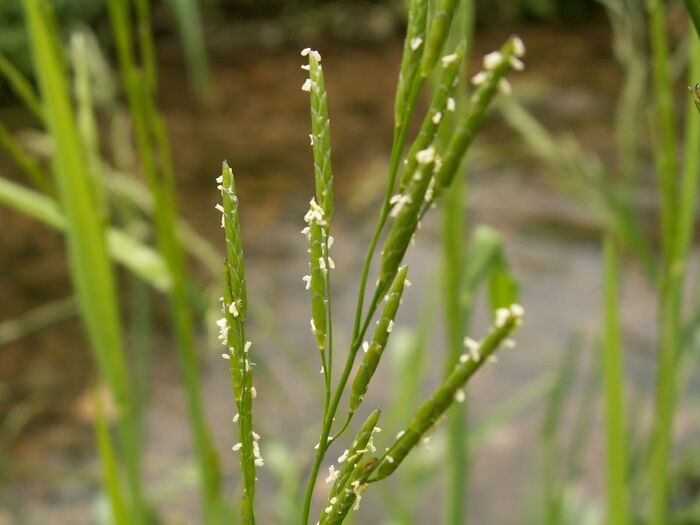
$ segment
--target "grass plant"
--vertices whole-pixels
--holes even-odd
[[[649,495],[649,508],[645,509],[650,525],[671,523],[670,490],[670,469],[674,439],[674,424],[681,370],[679,358],[691,342],[683,336],[692,322],[684,319],[683,304],[687,297],[688,261],[694,221],[698,171],[698,122],[693,100],[688,100],[684,138],[684,154],[681,164],[678,159],[678,134],[666,14],[668,8],[663,2],[651,1],[648,6],[652,90],[645,87],[644,60],[639,42],[639,31],[629,25],[629,20],[639,20],[642,15],[641,4],[607,1],[616,34],[616,47],[627,77],[618,107],[617,125],[620,177],[615,178],[595,156],[582,152],[577,146],[554,138],[523,109],[516,104],[502,105],[506,119],[522,134],[539,156],[591,190],[604,212],[606,229],[613,238],[606,240],[606,275],[616,273],[618,254],[614,245],[623,246],[638,257],[657,293],[659,342],[654,426],[634,448],[621,424],[625,410],[622,393],[622,369],[618,328],[616,294],[611,278],[607,277],[603,358],[605,373],[606,425],[608,482],[607,487],[609,523],[628,523],[632,518],[628,501],[630,486],[642,485],[641,493]],[[651,133],[652,153],[659,192],[659,225],[661,253],[658,257],[654,252],[653,242],[639,226],[638,213],[630,196],[639,189],[643,136],[636,131],[643,110],[649,103],[649,91],[653,104]],[[694,35],[690,46],[689,83],[693,86],[698,74],[698,42]],[[647,469],[630,479],[624,459],[636,464],[641,455]],[[695,6],[686,4],[692,19]],[[639,419],[633,409],[630,419]]]
[[[311,331],[319,350],[325,387],[323,423],[304,499],[302,523],[308,522],[315,487],[321,464],[330,445],[344,433],[361,404],[393,328],[398,307],[404,291],[408,269],[403,260],[421,218],[442,193],[447,191],[457,176],[462,159],[479,128],[487,107],[499,89],[508,92],[510,88],[504,76],[513,67],[520,70],[524,48],[520,39],[512,38],[499,50],[484,58],[484,70],[473,79],[476,88],[468,106],[459,109],[454,130],[441,145],[437,139],[443,115],[456,110],[453,95],[464,53],[464,43],[458,44],[453,52],[442,56],[442,49],[454,17],[457,1],[440,1],[430,19],[427,3],[417,0],[410,4],[409,22],[396,99],[394,140],[384,201],[360,279],[357,310],[350,347],[343,370],[335,386],[333,382],[333,330],[329,273],[335,267],[330,254],[333,239],[330,233],[333,203],[327,100],[320,53],[307,48],[301,53],[308,58],[309,77],[302,87],[311,97],[311,144],[313,152],[316,192],[305,219],[308,226],[303,230],[309,240],[310,274],[304,277],[311,296]],[[481,343],[467,339],[468,353],[463,353],[461,329],[459,337],[459,350],[444,382],[420,408],[407,428],[382,457],[364,458],[374,451],[373,436],[379,413],[375,411],[365,423],[341,461],[340,471],[331,465],[329,479],[335,482],[320,518],[320,523],[341,523],[367,486],[390,475],[419,441],[423,440],[451,404],[464,399],[463,385],[517,325],[522,314],[519,306],[497,308],[494,328]],[[428,110],[414,142],[409,148],[403,168],[399,170],[407,136],[408,125],[421,89],[437,65],[440,72]],[[387,231],[380,257],[377,282],[367,309],[363,309],[371,261],[385,227]],[[348,391],[349,406],[339,430],[331,435],[339,404],[348,384],[360,348],[365,353]],[[223,185],[224,199],[224,225],[237,224],[236,207],[226,206],[227,172],[224,167]],[[229,253],[229,260],[239,260],[240,236],[226,231],[227,244],[235,253]],[[246,384],[245,366],[234,370],[234,383]],[[370,324],[384,299],[372,337],[365,339]],[[255,521],[247,503],[243,503],[243,519],[249,523]],[[244,482],[244,502],[250,502],[253,489],[248,481]],[[228,311],[236,296],[236,292],[225,294],[224,311]],[[245,451],[248,428],[240,427],[241,450]],[[252,478],[252,467],[248,475],[242,454],[244,480]],[[225,330],[230,330],[233,318],[221,322]],[[399,193],[394,194],[397,178]]]
[[[347,348],[339,348],[334,336],[332,232],[335,205],[328,96],[320,53],[308,47],[302,51],[308,76],[301,89],[309,95],[314,188],[303,232],[308,241],[310,328],[321,366],[324,399],[314,454],[284,467],[285,446],[272,442],[265,449],[283,485],[280,516],[289,523],[349,523],[366,492],[380,491],[393,519],[406,525],[415,522],[416,501],[403,503],[384,483],[401,465],[407,476],[397,482],[417,497],[435,479],[440,461],[448,464],[442,524],[468,524],[469,464],[491,431],[542,398],[548,398],[541,434],[544,474],[541,524],[563,525],[576,519],[568,488],[580,469],[582,450],[589,439],[597,375],[585,387],[565,465],[559,467],[564,405],[579,366],[578,353],[568,349],[559,372],[535,378],[480,421],[467,420],[468,381],[503,348],[514,345],[509,338],[522,321],[517,282],[508,265],[501,237],[487,226],[467,227],[464,159],[497,95],[512,92],[506,75],[523,68],[524,44],[515,36],[483,58],[483,70],[463,81],[467,52],[473,42],[474,4],[466,0],[411,0],[394,104],[393,137],[384,193],[357,282],[357,297]],[[49,0],[23,0],[39,89],[0,54],[0,73],[53,142],[50,171],[1,123],[0,144],[34,188],[0,177],[0,202],[65,234],[75,296],[0,326],[0,339],[7,340],[74,313],[76,303],[98,366],[99,382],[94,388],[95,437],[113,524],[157,523],[143,475],[153,290],[165,293],[185,390],[201,490],[203,524],[255,523],[262,504],[256,499],[258,469],[265,466],[259,436],[254,430],[254,364],[261,361],[246,334],[248,318],[265,312],[248,301],[239,205],[233,172],[225,162],[217,179],[225,253],[219,334],[231,376],[238,440],[231,448],[238,457],[241,476],[240,519],[235,518],[221,490],[221,468],[205,413],[195,340],[198,314],[188,253],[220,280],[217,252],[178,216],[170,142],[156,100],[158,79],[149,0],[106,0],[138,162],[110,161],[102,151],[87,35],[76,32],[70,40],[71,72],[67,66]],[[687,104],[682,157],[678,157],[679,136],[665,2],[650,0],[647,13],[652,89],[647,86],[646,54],[641,45],[644,11],[634,2],[607,0],[617,56],[625,68],[615,125],[620,148],[616,168],[608,170],[602,160],[569,140],[555,137],[515,100],[500,101],[501,113],[539,158],[556,167],[603,217],[603,299],[600,352],[605,452],[605,524],[675,524],[671,496],[675,414],[696,352],[693,336],[700,325],[700,308],[690,300],[688,263],[693,239],[700,148],[700,41],[694,33],[690,46],[689,79],[693,88]],[[627,398],[619,285],[628,255],[636,257],[658,296],[658,346],[654,420],[650,431],[640,426],[640,409]],[[408,253],[426,215],[437,203],[443,207],[439,297],[423,299],[423,318],[403,343],[397,341],[401,301],[410,294]],[[651,148],[659,196],[659,254],[639,220],[635,192],[641,188],[644,146],[641,114],[651,107]],[[208,81],[196,4],[173,0],[196,85],[204,94]],[[377,380],[388,347],[402,345],[395,399],[388,409],[365,412],[363,402]],[[425,400],[420,397],[437,302],[442,303],[446,345],[444,372]],[[114,262],[130,270],[131,348],[126,349]],[[478,293],[485,288],[493,324],[478,342],[468,336]],[[427,460],[419,449],[446,418],[447,432],[435,438],[435,452]],[[100,392],[103,384],[116,407],[115,432]],[[698,1],[684,0],[692,24],[700,28]],[[400,429],[394,438],[381,438],[379,424]],[[327,459],[336,443],[345,445],[336,463]],[[328,491],[318,491],[319,477],[326,480]],[[632,504],[644,493],[649,506]],[[425,114],[417,115],[420,100],[425,100]],[[144,174],[143,184],[126,167]],[[305,488],[296,478],[307,473]]]
[[[94,206],[96,191],[95,185],[86,169],[84,148],[76,125],[62,58],[57,42],[56,31],[49,5],[43,1],[26,1],[24,4],[43,101],[46,123],[56,141],[53,170],[61,204],[66,216],[66,238],[73,280],[80,303],[80,309],[102,377],[109,389],[117,406],[120,443],[129,490],[132,523],[143,523],[147,512],[141,480],[141,456],[136,428],[134,399],[128,387],[129,381],[124,351],[113,272],[107,250],[106,232],[104,226],[104,209]],[[115,515],[122,510],[115,500],[111,503]]]

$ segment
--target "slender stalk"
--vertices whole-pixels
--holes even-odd
[[[238,203],[233,174],[228,165],[224,162],[221,175],[217,178],[218,186],[222,194],[222,205],[216,206],[221,212],[226,244],[226,263],[224,269],[224,288],[222,310],[223,316],[217,323],[220,328],[219,340],[227,346],[227,352],[222,356],[229,361],[234,396],[238,411],[234,419],[238,424],[240,442],[233,447],[234,452],[240,450],[240,463],[243,476],[243,487],[241,511],[243,523],[249,525],[255,525],[254,506],[256,475],[256,467],[264,464],[257,441],[259,437],[253,430],[252,401],[256,396],[252,375],[252,364],[249,358],[251,343],[245,338],[245,323],[247,315],[247,294],[242,244],[238,211]]]
[[[11,88],[29,110],[40,120],[44,120],[44,114],[41,103],[30,81],[0,52],[0,72],[5,78]]]
[[[656,99],[657,148],[655,158],[661,196],[661,224],[663,255],[663,265],[659,287],[659,358],[657,374],[656,407],[656,416],[652,438],[649,475],[651,495],[650,525],[664,525],[668,522],[669,468],[676,398],[675,371],[681,325],[680,315],[682,291],[684,254],[681,254],[677,208],[679,200],[677,177],[675,116],[668,60],[668,47],[664,6],[661,0],[651,0],[650,5],[650,34],[653,57],[653,75]]]
[[[220,476],[217,456],[203,410],[197,360],[194,349],[193,321],[189,298],[186,263],[177,231],[177,220],[174,191],[172,162],[165,128],[151,98],[152,79],[144,79],[137,67],[132,48],[131,24],[128,3],[123,0],[109,0],[108,4],[124,85],[134,124],[135,137],[143,168],[154,203],[154,217],[158,247],[172,275],[173,283],[169,297],[172,325],[175,333],[179,360],[187,394],[188,408],[202,484],[205,523],[215,523],[221,508],[220,495]],[[154,75],[154,66],[149,60],[149,40],[144,38],[143,3],[140,7],[141,23],[141,42],[145,49],[147,74]]]
[[[114,277],[107,251],[106,227],[102,208],[97,210],[94,183],[87,170],[84,153],[76,123],[52,11],[45,0],[24,0],[24,7],[33,49],[48,130],[55,141],[54,171],[62,208],[65,212],[67,241],[72,277],[81,305],[81,312],[100,371],[116,403],[118,414],[118,427],[131,501],[131,523],[142,524],[147,514],[145,496],[141,483],[140,456],[137,423],[124,352]]]
[[[619,321],[618,286],[619,276],[617,247],[611,235],[607,235],[604,241],[605,275],[604,298],[604,338],[601,346],[603,370],[605,402],[606,463],[607,524],[612,525],[627,525],[629,521],[629,508],[627,494],[626,471],[628,460],[625,431],[624,386],[624,368]]]
[[[20,169],[24,172],[38,190],[47,195],[53,195],[56,193],[41,167],[25,150],[19,142],[10,132],[4,124],[0,123],[0,146],[2,146]]]
[[[99,388],[94,388],[93,393],[93,404],[95,412],[95,431],[102,471],[104,485],[109,498],[114,525],[129,525],[128,508],[124,499],[119,478],[119,470],[117,460],[115,456],[115,445],[110,434],[109,424],[100,397]]]
[[[651,0],[649,4],[649,17],[652,54],[652,67],[656,104],[656,110],[654,122],[656,131],[655,162],[660,191],[661,221],[662,243],[665,255],[668,259],[672,252],[675,235],[674,228],[675,205],[677,201],[677,177],[678,171],[676,157],[676,123],[670,74],[669,55],[666,27],[665,4],[660,0]]]
[[[328,440],[336,411],[350,375],[355,357],[370,321],[376,310],[383,291],[377,289],[369,306],[363,322],[362,314],[371,263],[384,227],[387,221],[391,207],[390,201],[396,182],[402,153],[405,145],[410,117],[416,104],[417,98],[424,81],[423,77],[418,76],[412,84],[404,116],[399,124],[395,126],[387,186],[376,228],[373,234],[363,263],[358,292],[351,347],[346,362],[330,404],[325,414],[318,448],[315,455],[305,495],[301,521],[304,525],[308,523],[312,496],[321,463],[329,445]],[[343,428],[347,428],[347,423]]]
[[[580,349],[576,340],[572,340],[564,350],[561,364],[548,392],[540,436],[542,446],[543,500],[543,525],[561,525],[563,520],[564,494],[564,481],[567,472],[559,467],[562,462],[562,457],[558,443],[562,427],[562,419],[568,395],[570,391],[579,360]]]
[[[465,192],[464,177],[457,176],[455,181],[445,197],[443,204],[443,215],[444,301],[448,356],[446,362],[446,376],[458,362],[463,349],[462,340],[466,336],[468,315],[464,297],[464,266],[466,257]],[[468,448],[468,406],[466,396],[465,403],[455,405],[448,413],[447,429],[448,441],[448,468],[444,523],[448,525],[465,525],[467,521],[467,500],[469,467]],[[449,40],[465,40],[468,46],[472,42],[474,7],[472,0],[460,1],[457,19]],[[448,141],[447,133],[454,130],[454,122],[449,122],[441,129],[443,142]],[[467,102],[465,90],[458,90],[457,106],[462,109]]]
[[[464,336],[466,317],[461,295],[463,287],[461,282],[463,274],[465,228],[464,223],[464,185],[462,177],[458,177],[453,186],[446,194],[443,207],[444,211],[443,233],[444,269],[444,302],[448,349],[447,372],[451,371],[463,350],[462,341]],[[455,405],[448,413],[447,431],[448,435],[448,446],[447,487],[444,523],[451,525],[463,525],[466,521],[466,498],[468,470],[468,461],[467,406]]]

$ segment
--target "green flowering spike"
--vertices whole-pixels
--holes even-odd
[[[524,54],[524,45],[518,37],[511,37],[501,49],[488,54],[484,58],[484,69],[472,78],[472,83],[478,87],[471,98],[468,106],[460,117],[454,134],[443,155],[442,164],[435,177],[436,181],[434,191],[431,200],[436,200],[439,196],[451,183],[455,176],[460,163],[467,149],[472,142],[482,123],[486,111],[498,91],[510,94],[510,85],[504,77],[511,68],[519,70],[524,67],[520,59]]]
[[[325,347],[326,337],[326,299],[327,295],[326,282],[326,275],[328,271],[327,260],[324,254],[324,234],[323,227],[317,223],[313,223],[308,227],[310,228],[309,239],[310,247],[309,251],[310,257],[310,286],[312,305],[312,315],[311,330],[318,347],[322,352]]]
[[[425,403],[421,406],[405,431],[401,432],[394,443],[382,457],[379,464],[373,481],[383,479],[393,473],[406,456],[439,422],[445,412],[455,400],[460,401],[464,399],[463,386],[472,376],[492,355],[522,320],[523,310],[519,305],[513,305],[509,308],[497,309],[495,325],[480,344],[467,338],[464,343],[470,351],[462,356],[452,372]]]
[[[217,209],[222,212],[222,226],[225,232],[226,248],[226,262],[224,266],[223,317],[216,322],[220,330],[219,339],[227,347],[223,357],[229,361],[233,392],[238,411],[235,420],[238,424],[240,442],[233,446],[233,451],[240,451],[240,459],[243,481],[242,512],[243,523],[254,525],[255,521],[253,509],[255,492],[256,466],[262,466],[263,462],[256,436],[252,427],[252,400],[256,395],[252,380],[252,367],[249,358],[250,342],[245,340],[245,322],[247,303],[242,246],[238,213],[238,200],[236,194],[233,175],[228,165],[224,163],[221,176],[217,179],[218,187],[222,194],[222,205],[217,205]]]
[[[696,84],[694,87],[690,87],[688,88],[690,92],[697,109],[699,113],[700,111],[700,84]]]
[[[417,160],[417,168],[411,177],[404,191],[394,196],[391,201],[393,205],[390,215],[394,220],[387,237],[381,256],[378,289],[381,293],[388,288],[396,273],[414,234],[418,227],[420,211],[427,191],[431,183],[436,156],[434,148],[432,146],[418,152],[415,156]]]
[[[223,162],[221,175],[217,180],[222,196],[222,206],[217,204],[217,208],[222,212],[222,226],[225,232],[226,246],[226,260],[229,271],[231,293],[235,299],[233,308],[235,315],[241,322],[245,321],[247,309],[247,297],[242,244],[238,214],[238,201],[233,174],[227,163]]]
[[[309,226],[306,231],[310,244],[310,273],[307,278],[307,288],[311,289],[312,307],[311,329],[320,352],[325,352],[328,318],[328,272],[333,266],[333,262],[329,255],[329,250],[332,240],[329,234],[329,225],[333,210],[333,182],[331,166],[330,125],[328,115],[327,96],[320,55],[317,51],[306,48],[300,54],[310,57],[308,66],[301,66],[309,71],[309,77],[305,82],[301,89],[310,92],[312,133],[310,137],[313,150],[316,196],[310,203],[310,209],[305,218]]]
[[[403,292],[408,268],[405,266],[400,268],[389,292],[386,297],[386,302],[371,342],[366,348],[366,352],[355,377],[352,387],[349,403],[349,413],[353,414],[361,403],[367,391],[371,379],[376,370],[394,323],[395,318]]]
[[[371,458],[365,461],[358,462],[354,467],[343,489],[329,499],[321,514],[320,525],[340,525],[345,519],[351,509],[358,511],[362,495],[367,486],[367,480],[378,464],[377,458]]]
[[[428,8],[429,0],[411,0],[409,8],[407,30],[404,45],[395,102],[395,125],[398,127],[402,126],[406,117],[407,110],[406,106],[409,95],[419,71],[421,60],[425,47]]]
[[[341,465],[340,470],[336,470],[332,465],[329,469],[329,475],[326,481],[333,481],[333,485],[330,492],[327,506],[333,504],[331,500],[341,494],[342,494],[359,463],[367,452],[374,452],[376,450],[372,442],[373,434],[380,430],[376,425],[381,412],[378,410],[373,411],[363,424],[354,439],[351,448],[345,451],[338,461]]]
[[[421,65],[421,76],[428,77],[434,68],[438,58],[441,53],[453,19],[458,2],[458,0],[438,0],[434,15],[431,21],[431,25],[426,48]]]
[[[455,100],[450,97],[456,84],[466,48],[466,41],[461,41],[452,54],[442,57],[442,69],[438,83],[433,92],[429,109],[423,121],[418,134],[407,155],[400,182],[399,191],[403,190],[409,182],[411,175],[415,172],[417,163],[416,154],[430,145],[434,141],[437,130],[442,119],[446,112],[455,110]]]
[[[312,133],[310,137],[313,151],[316,192],[316,201],[323,208],[325,220],[329,223],[333,212],[333,194],[331,162],[330,129],[330,123],[328,115],[327,96],[320,54],[316,51],[308,49],[302,50],[302,55],[308,54],[309,60],[309,78],[302,88],[310,92]]]

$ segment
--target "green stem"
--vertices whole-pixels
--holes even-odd
[[[605,399],[606,467],[607,523],[611,525],[626,525],[630,522],[627,496],[626,471],[628,454],[626,446],[624,397],[624,369],[619,321],[618,288],[619,271],[618,255],[614,239],[609,234],[604,241],[605,275],[605,297],[604,340],[601,346],[602,354]]]
[[[657,138],[656,159],[657,173],[661,194],[661,215],[663,256],[663,266],[659,291],[659,359],[657,375],[656,406],[656,417],[652,439],[649,471],[651,495],[650,525],[666,525],[668,520],[669,472],[676,398],[675,371],[681,325],[680,315],[685,256],[678,211],[678,205],[682,202],[677,181],[678,173],[676,158],[676,139],[672,87],[668,65],[668,47],[664,6],[661,0],[652,0],[650,4],[651,44],[653,55],[653,73],[656,95],[658,133]]]
[[[390,201],[395,185],[402,152],[404,150],[410,117],[419,93],[425,79],[418,76],[412,87],[407,105],[409,115],[404,119],[402,124],[395,127],[387,186],[377,226],[374,232],[363,264],[357,301],[351,348],[343,371],[329,407],[324,416],[321,436],[315,456],[307,486],[303,505],[302,524],[307,525],[310,513],[311,501],[321,463],[330,444],[328,440],[335,415],[341,398],[350,376],[356,355],[366,331],[376,310],[384,290],[377,288],[368,309],[364,322],[362,315],[366,289],[371,264],[377,245],[391,208]],[[349,420],[342,427],[347,428]],[[339,432],[333,439],[339,438]]]
[[[205,523],[215,523],[219,510],[219,478],[218,461],[209,430],[204,417],[196,356],[194,350],[193,320],[189,303],[188,284],[186,265],[179,240],[177,236],[175,202],[173,183],[173,171],[167,137],[162,121],[152,102],[150,94],[150,80],[144,84],[142,76],[139,72],[133,56],[128,4],[123,0],[108,0],[109,7],[125,89],[133,120],[137,145],[150,191],[153,197],[155,226],[158,246],[172,275],[173,283],[169,299],[172,324],[175,332],[179,361],[185,384],[190,420],[202,481]],[[154,75],[154,65],[146,64],[149,74]],[[158,165],[163,172],[158,174]]]
[[[464,257],[464,238],[466,233],[464,228],[463,177],[457,177],[444,200],[443,244],[444,256],[444,294],[448,352],[447,373],[451,372],[463,351],[462,341],[465,330],[465,312],[461,302],[462,280]],[[467,426],[466,407],[457,403],[448,413],[448,478],[446,500],[445,523],[451,525],[464,525],[466,516],[467,466],[468,459]]]

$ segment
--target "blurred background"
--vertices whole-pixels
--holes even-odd
[[[299,49],[310,46],[321,51],[329,96],[336,200],[333,292],[338,349],[347,348],[361,262],[380,205],[392,136],[393,102],[406,19],[404,1],[153,0],[151,17],[158,68],[157,100],[171,141],[179,210],[191,229],[188,251],[198,293],[197,351],[201,362],[205,409],[221,454],[227,493],[233,500],[238,484],[236,458],[229,451],[235,436],[230,378],[213,333],[210,297],[219,295],[223,241],[215,205],[220,198],[214,180],[225,158],[237,177],[251,306],[249,336],[258,355],[256,423],[267,465],[259,471],[260,523],[287,523],[318,432],[322,390],[318,359],[308,327],[309,303],[301,278],[307,271],[306,239],[299,233],[313,188],[308,99],[299,89],[305,78]],[[647,50],[641,2],[569,0],[485,0],[478,2],[469,76],[479,71],[481,57],[513,34],[521,35],[527,46],[526,71],[511,76],[517,106],[504,101],[491,112],[467,159],[468,229],[488,227],[498,232],[527,313],[516,348],[502,353],[499,363],[477,377],[469,388],[471,455],[469,522],[505,525],[542,524],[554,493],[576,525],[601,523],[603,493],[602,403],[597,345],[602,321],[602,265],[600,238],[606,213],[578,173],[580,165],[604,166],[613,174],[620,170],[618,116],[621,92],[630,87],[630,59],[640,63],[637,126],[646,126]],[[61,234],[15,209],[0,207],[0,523],[97,523],[105,508],[94,439],[91,389],[96,373],[75,303]],[[122,321],[131,329],[147,326],[149,346],[143,401],[148,404],[146,480],[163,523],[199,523],[196,478],[184,396],[163,298],[136,285],[121,273]],[[408,257],[414,284],[405,299],[391,347],[364,404],[386,408],[385,438],[393,436],[407,418],[407,374],[427,394],[440,376],[445,355],[441,303],[440,215],[429,216]],[[77,31],[86,39],[94,73],[93,94],[105,148],[125,171],[135,161],[128,143],[129,123],[119,82],[106,5],[96,0],[52,0],[65,43]],[[654,291],[640,262],[625,265],[620,314],[625,345],[629,396],[641,425],[651,416],[656,344]],[[368,496],[356,523],[436,523],[443,480],[444,439],[439,435],[408,464],[397,480]],[[689,445],[674,460],[674,505],[689,523],[700,523],[692,512],[700,481],[700,455],[696,455],[698,386],[691,381],[678,413],[678,438]],[[47,165],[51,141],[5,80],[0,82],[0,121],[37,165]],[[31,53],[20,1],[0,2],[0,53],[34,83]],[[639,227],[654,240],[657,204],[648,139],[638,142],[638,186],[632,198],[639,205]],[[684,80],[689,35],[682,7],[672,2],[668,13],[679,108],[685,103]],[[26,180],[14,159],[1,149],[0,175],[14,183]],[[482,300],[472,323],[475,337],[483,333],[489,322]],[[639,18],[616,18],[613,7],[623,5]],[[134,355],[144,340],[127,337]],[[149,227],[134,220],[134,232]]]

